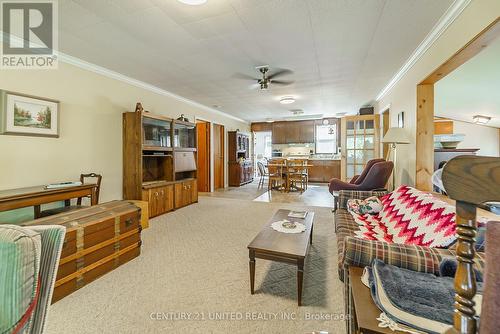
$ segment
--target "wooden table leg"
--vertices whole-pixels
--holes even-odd
[[[255,251],[251,250],[249,250],[249,258],[250,276],[250,283],[251,293],[253,296],[254,292],[255,272]]]
[[[302,304],[302,291],[303,279],[304,261],[303,259],[299,259],[297,263],[297,292],[298,302],[298,306],[301,306]]]
[[[36,219],[40,218],[41,212],[41,206],[39,205],[35,205],[34,208],[34,219]]]

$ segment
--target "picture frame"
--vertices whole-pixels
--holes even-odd
[[[402,112],[398,113],[398,127],[400,128],[404,128],[404,124],[405,118],[404,120],[405,113],[404,111],[400,111]]]
[[[0,134],[7,135],[16,135],[59,138],[60,110],[60,102],[56,100],[2,90],[0,90]]]

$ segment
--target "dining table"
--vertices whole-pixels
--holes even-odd
[[[285,180],[285,191],[288,192],[295,190],[297,191],[301,191],[305,190],[301,188],[291,184],[289,181],[289,177],[295,168],[296,169],[300,168],[304,169],[308,169],[307,170],[312,167],[314,167],[314,165],[308,164],[299,164],[301,165],[287,163],[285,164],[269,163],[268,162],[267,167],[283,168],[283,176]]]

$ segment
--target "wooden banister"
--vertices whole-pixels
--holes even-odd
[[[458,240],[457,245],[457,256],[458,266],[454,282],[456,295],[455,296],[454,331],[449,331],[456,333],[477,333],[476,317],[473,299],[476,293],[476,286],[475,275],[473,270],[475,251],[474,245],[477,227],[476,222],[476,213],[477,205],[487,202],[500,201],[500,158],[471,156],[459,156],[451,160],[445,165],[442,178],[445,189],[450,198],[456,200],[456,219]]]

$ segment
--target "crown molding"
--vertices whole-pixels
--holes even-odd
[[[447,10],[434,26],[430,32],[419,45],[404,64],[376,97],[376,101],[380,101],[402,78],[418,61],[455,20],[470,3],[473,0],[455,0],[454,2]]]
[[[63,52],[55,51],[58,61],[60,61],[94,73],[126,83],[136,87],[141,88],[160,95],[169,97],[181,102],[185,103],[200,109],[225,117],[247,124],[251,124],[249,122],[224,112],[204,105],[166,90],[140,80],[138,80],[120,73],[103,67],[64,53]],[[3,42],[3,38],[6,33],[0,30],[0,42]],[[11,39],[22,41],[22,39],[14,35],[10,35]]]
[[[247,124],[249,124],[249,122],[224,112],[204,105],[166,90],[145,82],[141,81],[111,70],[64,53],[57,52],[58,59],[63,62],[113,79],[138,87],[157,94],[173,98],[179,101],[204,110],[210,112]]]

